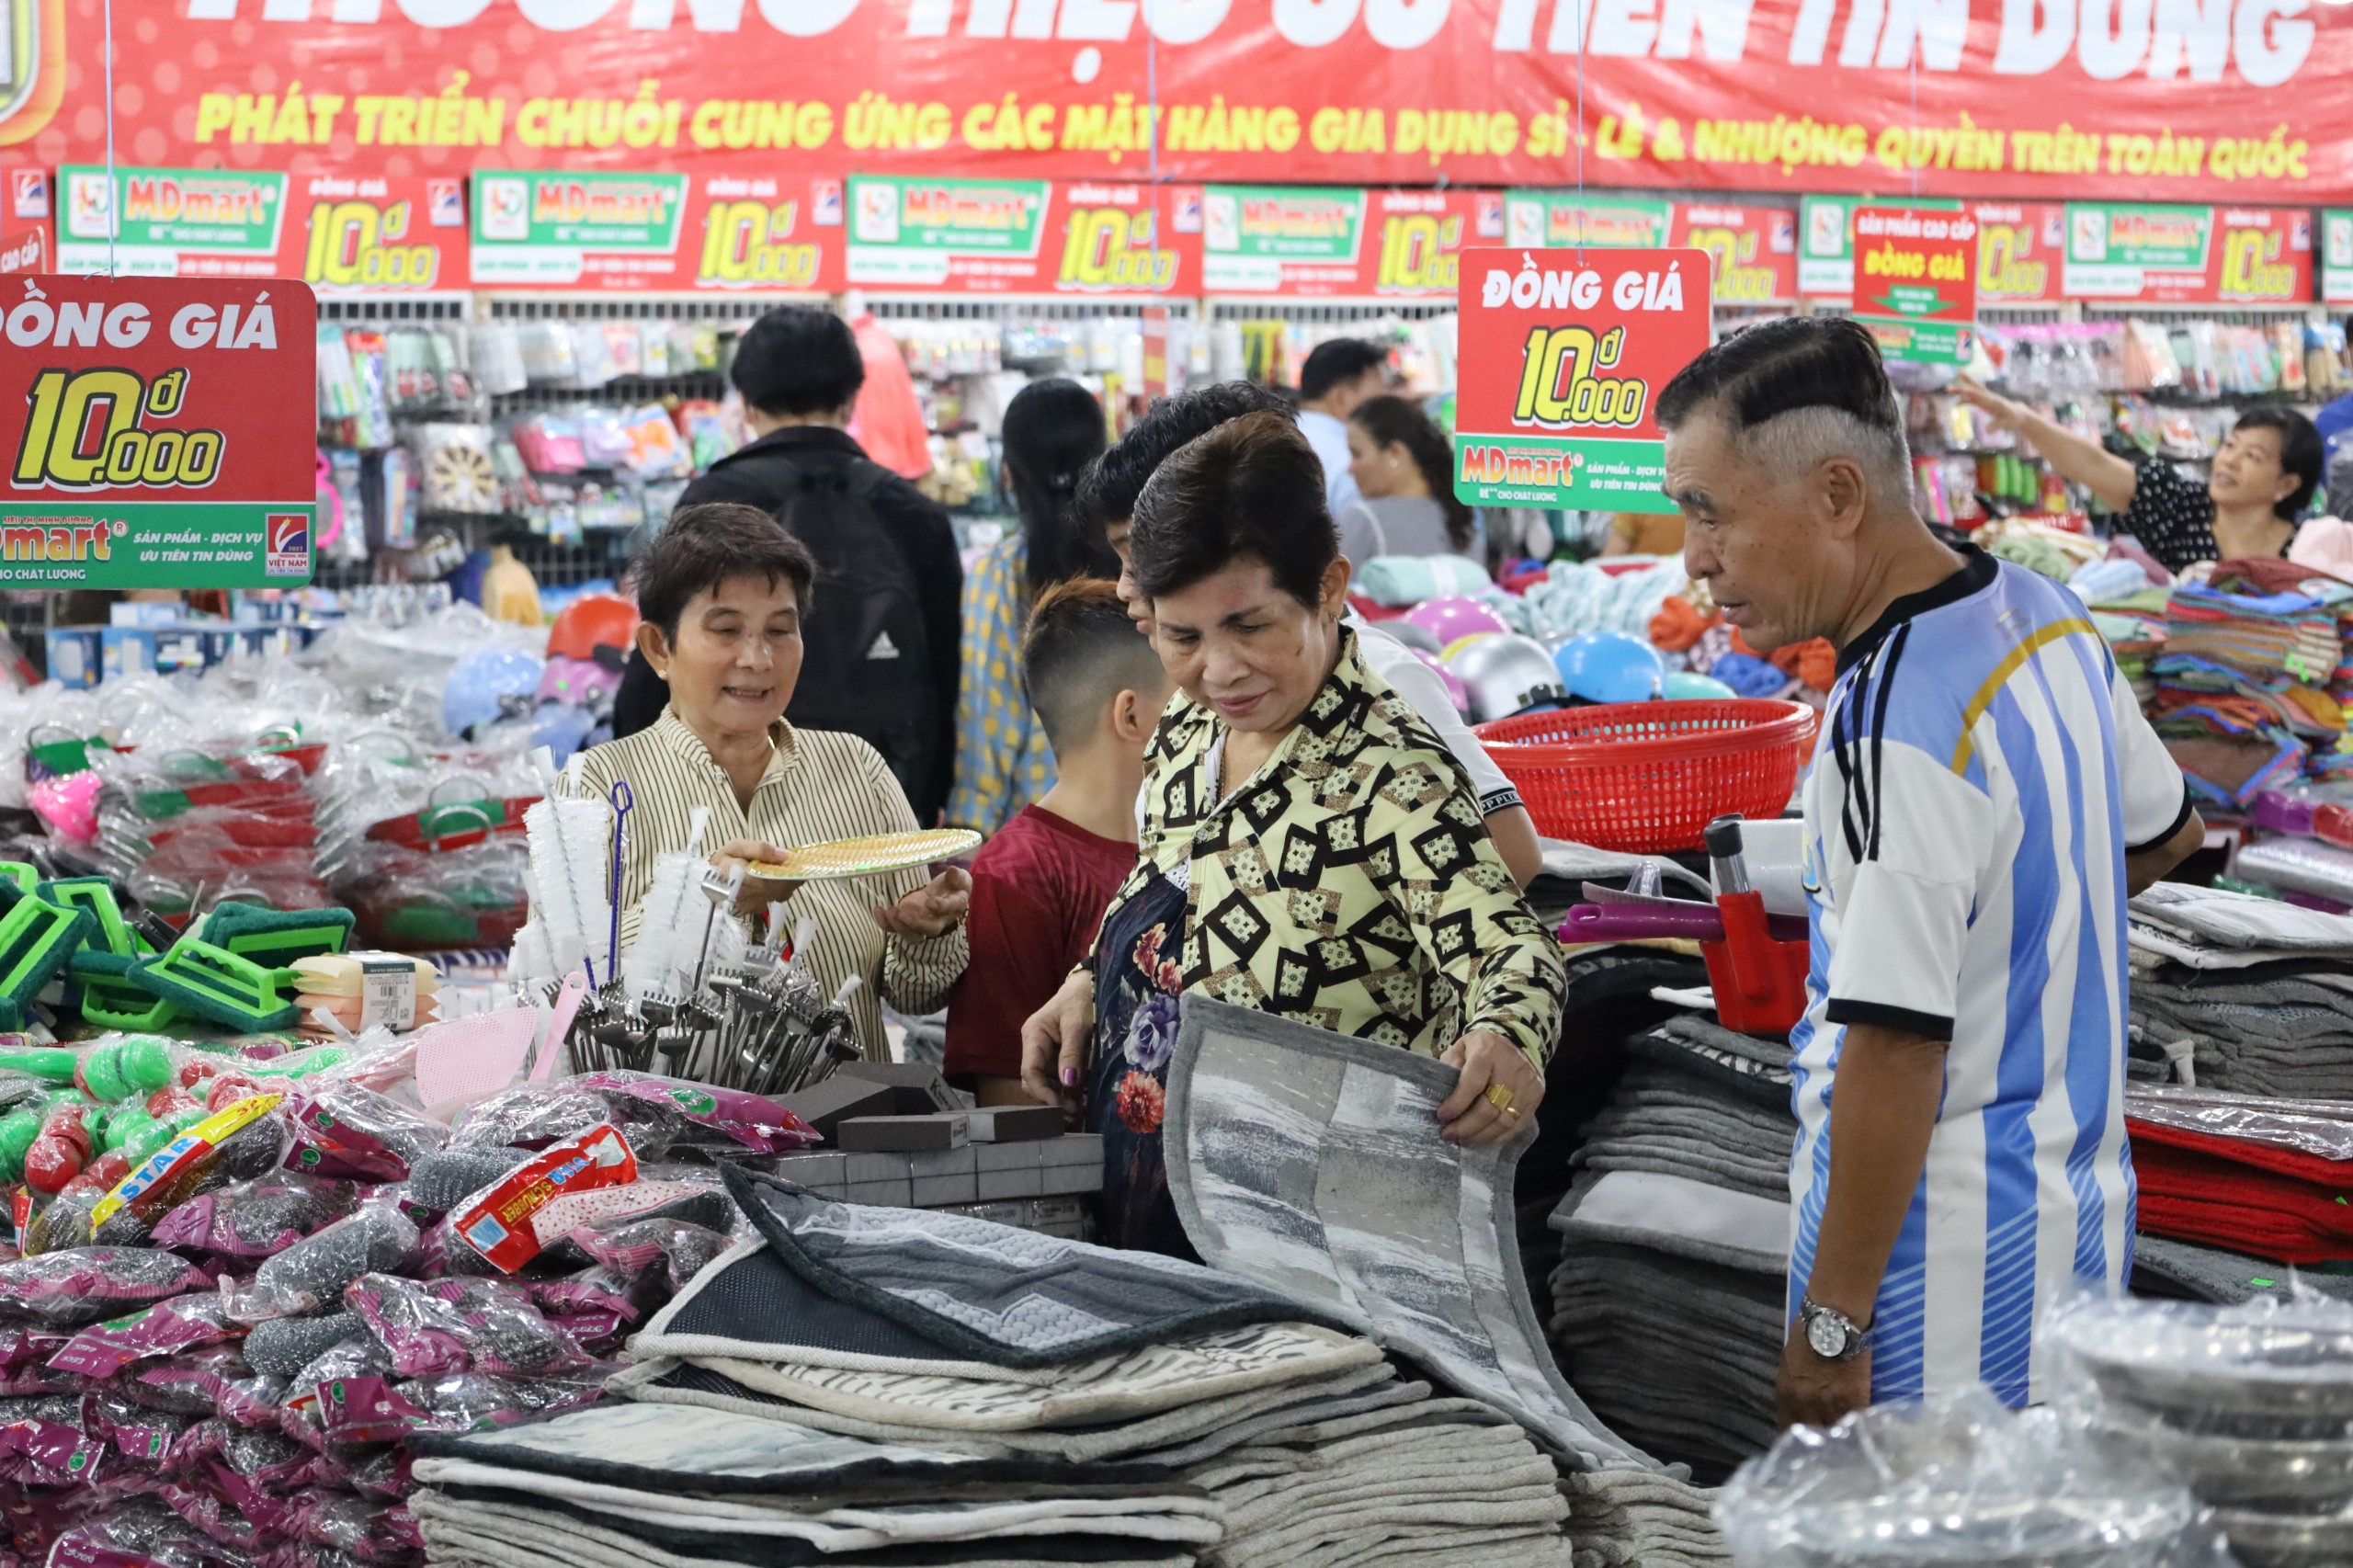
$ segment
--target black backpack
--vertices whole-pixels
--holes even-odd
[[[938,756],[941,696],[934,687],[926,630],[911,564],[874,506],[874,496],[894,476],[868,459],[817,468],[770,457],[777,470],[776,516],[810,551],[818,567],[810,607],[802,619],[803,665],[786,717],[797,728],[847,732],[875,746],[911,801],[923,801],[949,760]]]

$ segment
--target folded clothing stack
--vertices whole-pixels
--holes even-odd
[[[2322,1102],[2253,1099],[2207,1091],[2170,1093],[2141,1090],[2130,1096],[2127,1119],[2140,1188],[2137,1223],[2147,1233],[2234,1250],[2282,1263],[2311,1264],[2353,1256],[2353,1108]]]
[[[2353,608],[2353,585],[2279,562],[2223,562],[2208,583],[2184,582],[2172,588],[2166,608],[2165,642],[2150,665],[2156,682],[2151,714],[2198,791],[2221,804],[2236,804],[2336,754],[2346,731],[2346,661],[2342,617]]]
[[[1215,1504],[1161,1468],[1123,1465],[1067,1465],[1058,1489],[1029,1466],[1011,1466],[919,1446],[870,1442],[754,1416],[662,1405],[607,1404],[536,1426],[417,1444],[416,1477],[426,1485],[412,1505],[433,1563],[478,1568],[676,1568],[703,1563],[1082,1563],[1185,1568],[1222,1534]]]
[[[1574,1165],[1589,1172],[1647,1171],[1685,1176],[1770,1200],[1785,1199],[1796,1124],[1790,1110],[1790,1051],[1785,1041],[1738,1034],[1700,1015],[1685,1013],[1627,1042],[1632,1059],[1603,1109],[1586,1125]]]
[[[1570,1529],[1578,1543],[1574,1568],[1713,1568],[1733,1562],[1732,1553],[1710,1514],[1710,1494],[1661,1476],[1617,1470],[1583,1472],[1563,1483],[1572,1508]]]
[[[2131,905],[2131,1023],[2135,1078],[2158,1077],[2227,1092],[2303,1099],[2353,1099],[2353,919],[2224,890],[2161,883],[2135,898]]]
[[[1785,1289],[1789,1210],[1786,1199],[1768,1199],[1669,1174],[1617,1170],[1578,1186],[1551,1221],[1563,1237],[1562,1260],[1553,1277],[1552,1339],[1574,1386],[1609,1426],[1659,1457],[1689,1464],[1701,1482],[1717,1480],[1771,1444],[1775,1431],[1775,1383],[1786,1326]]]
[[[1552,1463],[1507,1416],[1474,1401],[1434,1398],[1428,1384],[1402,1381],[1379,1346],[1319,1309],[1232,1275],[1150,1255],[1117,1253],[945,1213],[855,1206],[736,1172],[729,1186],[758,1233],[715,1264],[633,1341],[613,1393],[680,1414],[771,1424],[795,1443],[820,1440],[917,1452],[1012,1488],[1003,1495],[1061,1523],[1063,1534],[1134,1536],[1137,1509],[1108,1510],[1098,1494],[1110,1475],[1148,1501],[1157,1540],[1232,1568],[1445,1557],[1451,1562],[1569,1565],[1565,1501]],[[1057,1560],[974,1538],[939,1562]],[[438,1553],[449,1506],[468,1505],[454,1494],[418,1511]],[[632,1502],[599,1527],[632,1535]],[[724,1489],[690,1478],[671,1488],[700,1497]],[[479,1484],[427,1464],[420,1480]],[[1070,1519],[1078,1502],[1119,1525]]]

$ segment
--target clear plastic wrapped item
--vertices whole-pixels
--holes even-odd
[[[449,1135],[448,1128],[357,1083],[336,1083],[324,1085],[301,1101],[293,1111],[297,1146],[286,1163],[291,1167],[319,1175],[374,1182],[406,1181],[416,1161],[446,1145]]]
[[[60,1327],[76,1327],[119,1315],[164,1299],[210,1288],[213,1277],[192,1263],[167,1252],[139,1248],[91,1246],[48,1253],[0,1265],[0,1319]]]
[[[2239,1306],[2094,1299],[2070,1303],[2052,1316],[2046,1332],[2094,1386],[2103,1404],[2153,1415],[2181,1432],[2273,1439],[2353,1439],[2353,1304],[2314,1295],[2261,1296]]]
[[[508,1090],[481,1102],[466,1112],[452,1140],[452,1148],[494,1148],[538,1149],[579,1134],[599,1123],[612,1119],[605,1101],[597,1095],[567,1085],[552,1087],[529,1085]]]
[[[2184,1562],[2199,1511],[2187,1490],[2130,1451],[2051,1409],[2009,1412],[1982,1388],[1918,1403],[1878,1406],[1849,1416],[1827,1432],[1802,1426],[1784,1434],[1767,1456],[1745,1465],[1721,1491],[1715,1511],[1739,1568],[1901,1568],[1914,1564],[1967,1564],[1973,1568],[2150,1568]]]
[[[429,1377],[472,1370],[536,1377],[577,1370],[589,1365],[589,1358],[540,1312],[522,1288],[483,1278],[421,1282],[387,1275],[368,1275],[346,1289],[346,1301],[385,1346],[396,1373],[404,1377]]]
[[[155,1244],[252,1258],[270,1257],[353,1212],[358,1199],[357,1189],[347,1183],[284,1172],[196,1197],[170,1210],[156,1222],[151,1236]]]
[[[49,1366],[94,1380],[104,1380],[136,1361],[173,1355],[188,1348],[221,1343],[238,1336],[243,1327],[233,1323],[217,1295],[198,1293],[168,1299],[139,1313],[85,1327],[50,1358]]]
[[[290,1379],[335,1346],[368,1335],[368,1325],[348,1310],[318,1316],[273,1319],[254,1324],[243,1346],[248,1365],[261,1374]]]
[[[248,1289],[236,1299],[232,1311],[243,1321],[308,1314],[339,1300],[346,1286],[365,1273],[399,1271],[415,1257],[419,1237],[417,1227],[391,1201],[378,1199],[262,1263]]]

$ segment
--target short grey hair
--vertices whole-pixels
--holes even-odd
[[[1784,479],[1813,471],[1828,458],[1850,457],[1863,468],[1874,490],[1885,493],[1879,498],[1910,507],[1914,490],[1910,453],[1900,419],[1891,427],[1869,424],[1844,409],[1818,403],[1780,414],[1744,429],[1734,428],[1735,439],[1744,456]]]

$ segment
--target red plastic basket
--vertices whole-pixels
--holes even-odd
[[[1522,796],[1540,834],[1621,852],[1655,853],[1699,849],[1707,823],[1728,812],[1759,819],[1778,816],[1787,806],[1813,739],[1817,717],[1809,707],[1792,701],[1735,699],[1661,701],[1596,706],[1516,716],[1481,725],[1474,731]]]

